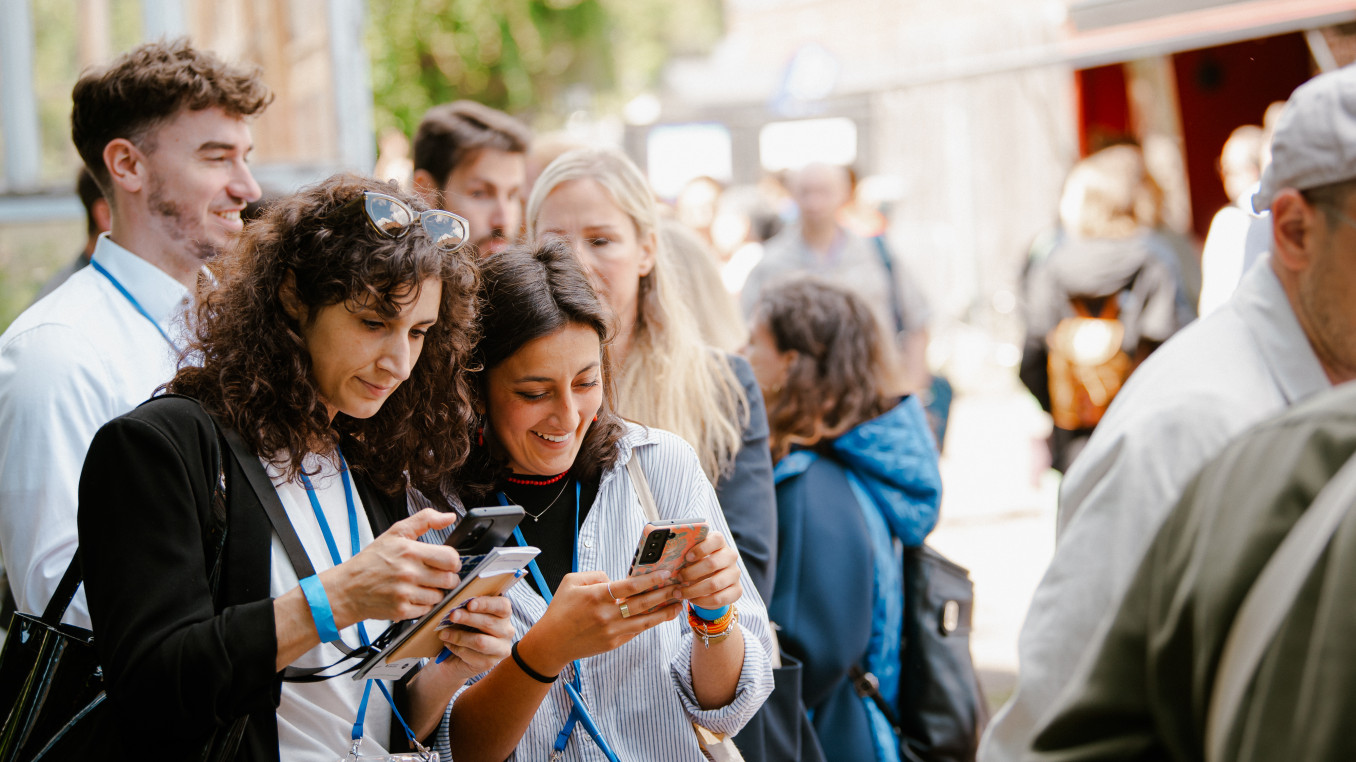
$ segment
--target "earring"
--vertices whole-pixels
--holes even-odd
[[[595,424],[598,420],[598,416],[596,415],[595,415],[592,420]]]

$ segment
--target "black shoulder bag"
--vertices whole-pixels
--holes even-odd
[[[104,682],[92,631],[60,622],[84,578],[78,550],[41,617],[16,612],[11,621],[0,660],[0,707],[9,703],[0,732],[0,762],[70,759],[85,755],[78,750],[91,745],[99,716],[106,712]],[[227,529],[225,473],[222,468],[219,437],[211,515],[203,537],[205,556],[210,559],[209,582],[217,611],[221,608],[217,596]],[[249,718],[242,717],[215,732],[197,759],[206,762],[233,759]]]
[[[979,740],[988,718],[987,705],[975,671],[969,647],[974,588],[968,571],[926,545],[905,549],[904,560],[905,597],[898,713],[882,697],[876,677],[856,664],[849,672],[859,695],[872,699],[899,735],[901,759],[911,762],[974,762]]]

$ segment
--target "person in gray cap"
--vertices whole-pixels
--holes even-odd
[[[1028,759],[1033,739],[1061,708],[1061,696],[1077,695],[1080,665],[1093,659],[1147,547],[1192,476],[1243,430],[1328,387],[1356,377],[1356,241],[1356,81],[1356,68],[1349,67],[1317,77],[1296,90],[1273,139],[1273,157],[1253,203],[1272,212],[1272,251],[1253,265],[1225,306],[1170,338],[1130,377],[1060,486],[1056,553],[1034,596],[1019,639],[1019,678],[1014,694],[987,729],[979,751],[980,762]],[[1114,724],[1087,729],[1087,733],[1116,732]],[[1050,753],[1049,759],[1083,758]]]

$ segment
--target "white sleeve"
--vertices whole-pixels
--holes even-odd
[[[19,611],[41,614],[74,555],[78,543],[76,522],[78,484],[85,455],[96,431],[115,415],[112,400],[102,391],[109,388],[111,377],[88,340],[71,327],[47,324],[12,337],[0,352],[0,430],[6,433],[0,440],[0,550]],[[82,590],[69,608],[65,621],[89,628],[87,608]]]
[[[1018,683],[1014,694],[986,730],[978,758],[982,762],[1002,762],[1021,759],[1084,658],[1094,653],[1149,545],[1194,473],[1229,441],[1236,427],[1228,423],[1233,417],[1216,401],[1193,395],[1156,411],[1142,411],[1138,425],[1119,431],[1096,432],[1114,437],[1085,450],[1067,475],[1060,491],[1062,531],[1052,560],[1033,597],[1020,634]]]
[[[739,623],[744,639],[744,660],[733,700],[725,706],[708,710],[701,709],[696,699],[691,672],[692,635],[684,617],[680,616],[685,634],[685,647],[680,649],[670,665],[670,673],[680,700],[692,721],[718,733],[733,734],[743,727],[772,692],[773,682],[770,657],[772,641],[766,606],[759,595],[738,552],[714,490],[702,471],[694,450],[675,436],[672,441],[656,447],[638,448],[647,478],[650,482],[660,516],[667,519],[688,518],[703,518],[710,522],[712,530],[723,534],[738,559],[743,594],[738,603]]]

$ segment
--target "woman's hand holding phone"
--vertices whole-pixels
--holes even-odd
[[[671,620],[681,613],[680,592],[672,572],[664,571],[612,581],[601,570],[565,574],[546,613],[521,640],[518,652],[537,670],[548,675],[557,674],[572,661],[610,651],[660,623]],[[621,604],[626,604],[629,616],[622,617]]]
[[[418,538],[429,530],[445,528],[457,519],[455,514],[440,512],[430,508],[397,522],[353,557],[319,575],[326,589],[336,622],[341,629],[355,622],[371,619],[402,620],[422,616],[442,600],[445,590],[454,588],[460,581],[461,560],[455,549],[421,542]]]
[[[678,572],[681,594],[684,599],[703,609],[718,609],[726,605],[735,603],[743,596],[737,554],[720,532],[711,532],[685,556],[686,563]]]
[[[449,655],[436,665],[462,681],[489,670],[509,655],[515,634],[511,618],[512,609],[509,599],[503,596],[484,596],[473,598],[451,614],[450,619],[455,626],[438,632]]]

